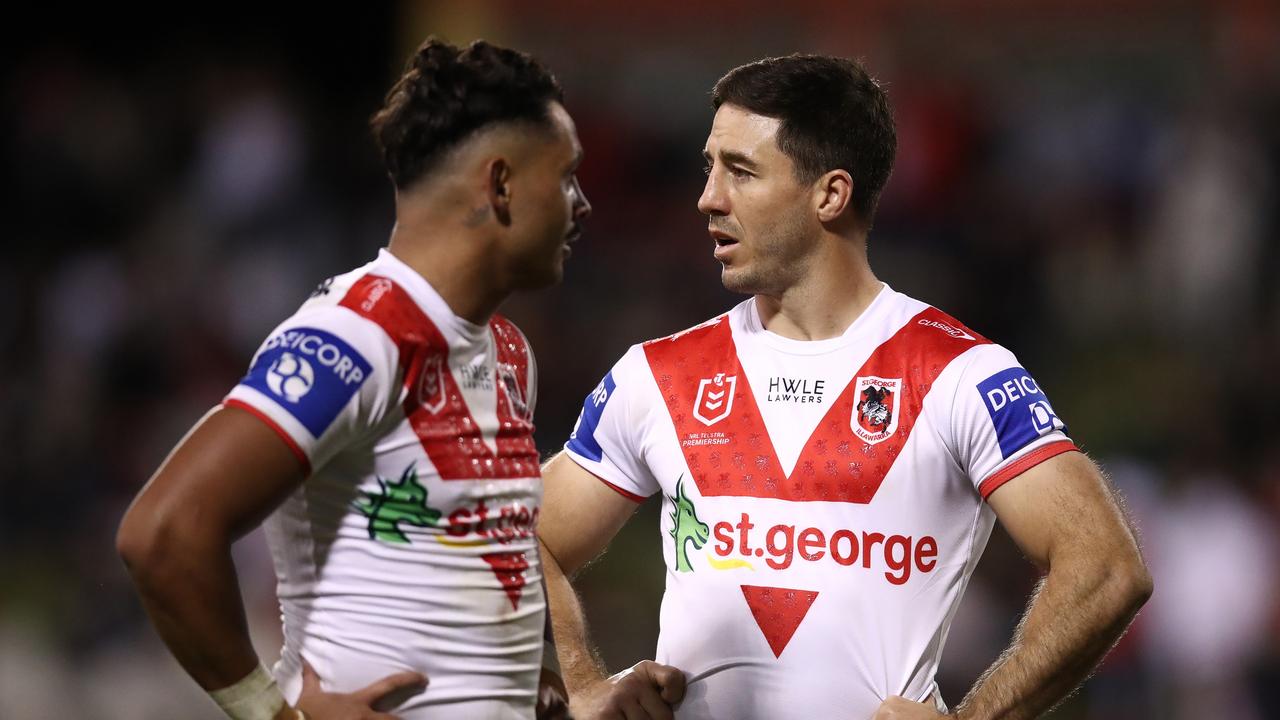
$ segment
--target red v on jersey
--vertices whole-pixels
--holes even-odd
[[[901,451],[912,430],[934,381],[954,358],[975,345],[988,343],[943,312],[930,307],[913,317],[872,353],[830,407],[807,441],[789,474],[782,468],[737,353],[728,316],[673,337],[646,343],[643,349],[674,424],[685,459],[702,496],[743,496],[799,501],[870,502]],[[720,403],[727,389],[732,401],[726,411]]]
[[[751,612],[755,620],[776,658],[780,656],[820,593],[815,591],[763,586],[741,585],[741,589]]]
[[[439,329],[403,288],[387,278],[370,274],[358,279],[339,304],[377,323],[398,346],[400,367],[404,378],[403,411],[442,480],[483,480],[539,477],[538,456],[523,389],[527,387],[528,356],[522,336],[506,319],[496,316],[489,322],[497,348],[498,377],[494,379],[498,395],[496,453],[486,445],[462,393],[448,367],[449,346]]]
[[[507,595],[513,610],[517,610],[523,589],[526,584],[525,572],[530,567],[524,552],[500,552],[498,553],[489,553],[481,555],[482,559],[489,565]]]

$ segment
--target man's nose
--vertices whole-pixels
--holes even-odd
[[[576,176],[573,182],[573,187],[575,194],[575,201],[573,213],[575,220],[583,220],[590,216],[592,211],[592,207],[583,190]]]
[[[697,203],[697,207],[700,213],[711,216],[728,214],[727,198],[722,189],[722,185],[714,170],[708,177],[702,193]]]

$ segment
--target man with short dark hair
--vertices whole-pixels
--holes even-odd
[[[528,55],[478,41],[463,50],[433,38],[419,48],[371,124],[396,192],[396,223],[387,248],[367,265],[328,280],[262,344],[243,380],[178,445],[139,495],[122,521],[117,542],[154,624],[180,663],[232,719],[391,718],[534,718],[543,659],[545,602],[534,535],[542,492],[532,421],[537,376],[533,355],[521,331],[494,311],[512,291],[554,284],[590,210],[574,174],[583,154],[556,78]],[[277,572],[285,641],[281,659],[271,673],[261,666],[250,643],[229,550],[232,541],[264,520]]]
[[[856,61],[798,54],[744,65],[721,78],[712,95],[716,114],[704,150],[708,178],[697,207],[706,215],[725,287],[753,296],[725,314],[679,334],[633,346],[592,391],[564,451],[544,466],[544,516],[539,528],[557,642],[576,718],[601,718],[845,718],[849,719],[1034,718],[1060,700],[1089,673],[1151,593],[1151,581],[1131,532],[1099,470],[1073,445],[1044,392],[1011,353],[933,307],[892,290],[871,273],[866,239],[895,154],[895,129],[885,94]],[[578,600],[567,578],[598,554],[646,496],[663,494],[660,534],[667,571],[656,659],[610,677],[591,650]],[[934,678],[949,626],[996,518],[1045,575],[1009,648],[949,716]]]

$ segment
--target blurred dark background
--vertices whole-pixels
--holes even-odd
[[[1049,393],[1077,442],[1103,464],[1126,496],[1156,579],[1156,595],[1099,674],[1053,718],[1280,718],[1280,304],[1280,7],[1268,0],[1198,2],[1123,0],[810,2],[796,9],[758,0],[629,4],[476,0],[289,13],[216,5],[129,17],[128,11],[47,9],[11,23],[2,83],[5,239],[0,246],[0,488],[0,718],[217,718],[215,709],[169,657],[146,621],[113,548],[114,529],[128,502],[179,437],[237,381],[266,332],[295,309],[317,281],[367,261],[386,240],[393,201],[365,124],[415,45],[432,33],[463,44],[478,36],[535,53],[559,74],[587,154],[579,177],[596,210],[560,288],[512,299],[503,310],[524,328],[539,356],[538,444],[548,454],[564,441],[585,395],[629,344],[694,325],[739,301],[720,287],[704,220],[696,211],[712,83],[732,66],[768,55],[805,51],[859,56],[886,85],[898,120],[900,154],[871,239],[872,267],[893,287],[938,306],[1015,351]],[[602,654],[616,671],[653,653],[662,580],[656,507],[650,502],[582,582]],[[1036,575],[998,530],[953,626],[939,681],[953,705],[1006,643]],[[236,547],[260,653],[273,659],[280,643],[270,561],[256,533]]]

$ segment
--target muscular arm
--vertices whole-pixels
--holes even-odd
[[[207,691],[233,685],[256,667],[259,661],[251,644],[230,550],[232,542],[257,525],[304,480],[301,464],[279,437],[260,420],[237,408],[220,408],[204,417],[169,455],[126,512],[117,536],[117,547],[132,576],[147,611],[159,633],[183,668]]]
[[[636,503],[607,487],[604,483],[560,452],[543,467],[544,498],[539,527],[539,537],[553,630],[564,679],[571,699],[609,675],[590,643],[582,606],[569,578],[589,562],[598,556],[638,507]]]
[[[1081,453],[1069,452],[1041,463],[996,490],[988,499],[1000,520],[1023,552],[1047,574],[1038,586],[1008,648],[980,678],[953,714],[962,720],[1035,718],[1048,710],[1086,678],[1122,634],[1152,592],[1152,580],[1141,557],[1136,540],[1106,482],[1095,465]]]

